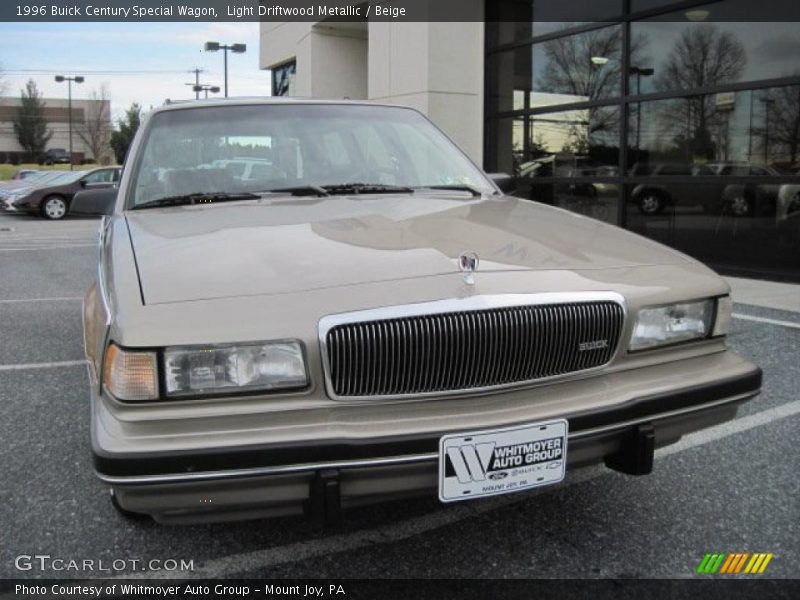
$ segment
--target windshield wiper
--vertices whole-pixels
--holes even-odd
[[[320,186],[330,194],[369,194],[392,193],[414,193],[413,188],[402,186],[374,183],[345,183],[341,184],[333,184]]]
[[[303,185],[294,187],[280,188],[258,191],[256,193],[290,194],[293,196],[315,196],[324,197],[332,195],[354,194],[377,194],[388,193],[409,194],[415,192],[414,188],[403,186],[375,183],[365,183],[356,182],[352,183],[331,184],[319,185]]]
[[[262,196],[253,193],[245,192],[230,193],[222,192],[199,192],[195,193],[170,196],[159,198],[135,205],[131,208],[136,210],[140,209],[167,206],[189,205],[230,201],[253,199],[258,199]]]
[[[261,193],[285,193],[294,196],[317,196],[322,197],[330,195],[323,187],[315,185],[301,185],[301,186],[273,189],[261,191]]]
[[[465,184],[445,184],[441,185],[419,186],[417,189],[449,190],[456,191],[462,191],[467,192],[471,194],[475,197],[481,197],[482,193],[477,189],[469,185]]]

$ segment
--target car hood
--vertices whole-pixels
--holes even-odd
[[[286,198],[126,211],[126,217],[146,305],[248,295],[291,293],[301,291],[458,273],[458,255],[464,251],[475,252],[480,257],[479,272],[526,270],[583,270],[683,263],[688,259],[681,254],[620,229],[563,210],[510,197],[474,199],[458,195],[401,195]]]
[[[2,188],[0,188],[4,194],[8,195],[12,193],[17,194],[23,193],[27,194],[43,190],[52,191],[62,191],[66,192],[78,187],[77,183],[42,182],[21,180],[17,180],[16,185],[10,184]]]
[[[25,180],[12,180],[0,186],[0,198],[8,196],[12,194],[27,193],[36,187],[30,182],[25,182]]]

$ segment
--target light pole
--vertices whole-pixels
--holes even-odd
[[[209,91],[212,93],[219,93],[220,89],[219,86],[214,86],[203,84],[193,86],[193,91],[197,93],[199,97],[199,92],[204,91],[205,93],[205,99],[208,99],[208,95]]]
[[[62,82],[67,81],[68,85],[68,125],[69,147],[69,152],[70,170],[73,170],[73,156],[72,133],[72,122],[71,99],[71,87],[73,80],[77,85],[84,82],[84,76],[66,77],[62,75],[58,75],[54,78],[56,82]]]
[[[194,89],[195,87],[200,85],[199,77],[201,73],[205,72],[205,69],[196,68],[188,72],[195,74],[195,81],[192,83],[188,83],[184,84],[192,87],[196,94],[196,99],[199,99],[199,91]]]
[[[641,78],[651,76],[655,73],[653,68],[643,67],[633,65],[628,68],[628,75],[636,75],[636,96],[641,95]],[[636,154],[637,161],[639,160],[640,148],[641,108],[641,100],[637,104],[636,115],[637,113],[636,128]],[[590,63],[599,69],[604,67],[610,62],[621,62],[616,58],[611,58],[604,56],[595,55],[590,57]]]
[[[228,50],[234,53],[242,53],[246,52],[246,44],[236,43],[238,44],[225,45],[218,42],[209,41],[205,43],[205,51],[210,52],[215,52],[222,49],[224,53],[224,96],[228,98],[228,83],[227,54]]]
[[[636,66],[632,66],[628,69],[630,74],[636,75],[636,93],[638,97],[641,93],[640,87],[641,81],[641,77],[648,77],[654,74],[654,68],[644,68]],[[639,160],[640,148],[641,111],[641,100],[637,104],[636,148],[637,154],[637,161]]]
[[[776,101],[768,96],[764,96],[758,100],[764,104],[764,117],[765,121],[764,134],[764,165],[768,166],[769,142],[769,116],[770,106]]]

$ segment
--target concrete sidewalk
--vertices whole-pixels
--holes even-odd
[[[788,311],[800,312],[800,285],[732,277],[724,277],[732,289],[732,297],[734,302]]]

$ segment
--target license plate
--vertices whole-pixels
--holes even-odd
[[[560,482],[565,477],[568,428],[567,420],[561,419],[501,429],[476,431],[445,435],[439,441],[439,497],[442,502],[451,502],[509,493]]]

